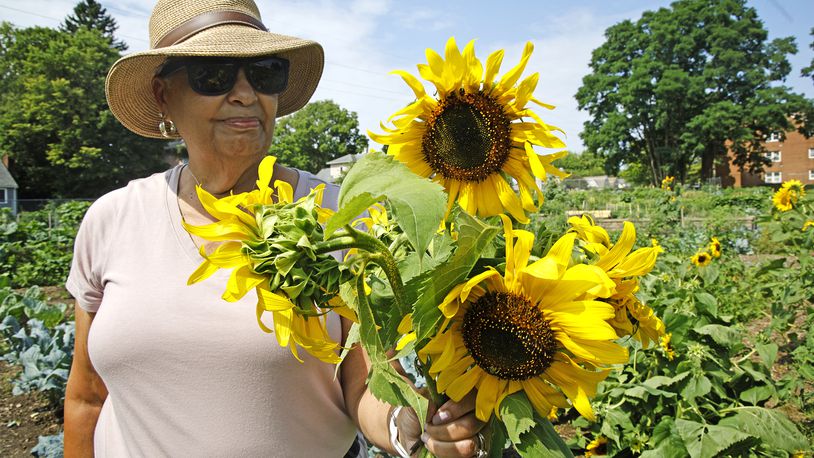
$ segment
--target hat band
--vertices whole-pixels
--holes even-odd
[[[246,25],[267,32],[268,30],[263,23],[254,17],[244,13],[233,11],[211,11],[196,16],[182,23],[169,32],[155,45],[154,49],[166,47],[177,44],[206,29],[216,26],[229,23]]]

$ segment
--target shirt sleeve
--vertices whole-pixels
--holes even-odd
[[[70,271],[66,283],[66,288],[84,310],[93,313],[97,312],[102,301],[104,289],[104,270],[109,243],[109,227],[115,219],[115,212],[109,194],[92,203],[83,219],[74,242],[74,252]]]

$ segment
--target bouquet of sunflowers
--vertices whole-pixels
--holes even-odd
[[[271,174],[274,157],[262,161],[256,191],[217,199],[199,188],[199,198],[218,222],[202,227],[185,226],[192,234],[223,242],[214,252],[201,252],[205,260],[189,280],[199,282],[219,268],[234,269],[223,297],[235,301],[253,289],[258,293],[257,318],[262,329],[272,332],[263,322],[264,312],[273,313],[273,331],[280,345],[288,346],[296,358],[300,349],[328,363],[339,363],[347,351],[327,335],[324,314],[337,312],[355,321],[346,346],[362,344],[373,363],[367,382],[374,395],[391,404],[412,406],[421,418],[427,413],[427,403],[391,364],[398,359],[412,361],[424,377],[429,396],[437,403],[445,396],[457,401],[476,389],[476,417],[490,424],[490,456],[500,456],[507,446],[526,456],[541,456],[547,451],[570,457],[570,452],[547,418],[558,409],[572,409],[588,419],[594,418],[590,400],[613,366],[628,362],[628,351],[621,338],[630,336],[646,347],[665,337],[664,324],[636,296],[640,277],[653,269],[660,247],[634,248],[637,234],[629,222],[615,241],[588,217],[571,217],[568,232],[544,239],[525,229],[543,199],[537,179],[567,175],[551,163],[566,153],[539,155],[534,147],[561,149],[565,144],[531,107],[554,108],[533,97],[539,74],[521,78],[534,47],[528,43],[518,64],[499,76],[504,51],[493,52],[483,64],[476,56],[472,41],[461,52],[453,39],[448,40],[443,57],[428,48],[427,63],[418,66],[419,75],[436,88],[431,96],[418,78],[404,71],[397,71],[414,93],[415,100],[392,116],[384,134],[369,133],[375,141],[387,145],[386,153],[370,153],[357,162],[344,179],[336,212],[323,207],[321,188],[296,202],[288,185],[276,182],[278,201],[272,201]],[[341,250],[347,253],[342,261],[329,254]]]

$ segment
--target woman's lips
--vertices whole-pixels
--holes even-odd
[[[258,118],[252,117],[248,118],[236,117],[231,118],[227,118],[223,120],[223,123],[230,127],[238,129],[251,129],[256,128],[260,126],[260,122]]]

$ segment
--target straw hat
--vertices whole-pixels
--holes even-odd
[[[287,115],[303,107],[312,95],[322,74],[324,59],[322,47],[313,41],[268,32],[262,23],[256,4],[251,0],[158,0],[150,18],[149,27],[151,50],[131,54],[120,59],[111,67],[106,80],[107,101],[112,112],[125,127],[140,135],[155,138],[163,138],[158,129],[159,109],[152,92],[152,80],[157,68],[170,56],[221,56],[250,57],[274,54],[290,60],[289,86],[279,96],[277,116]]]

